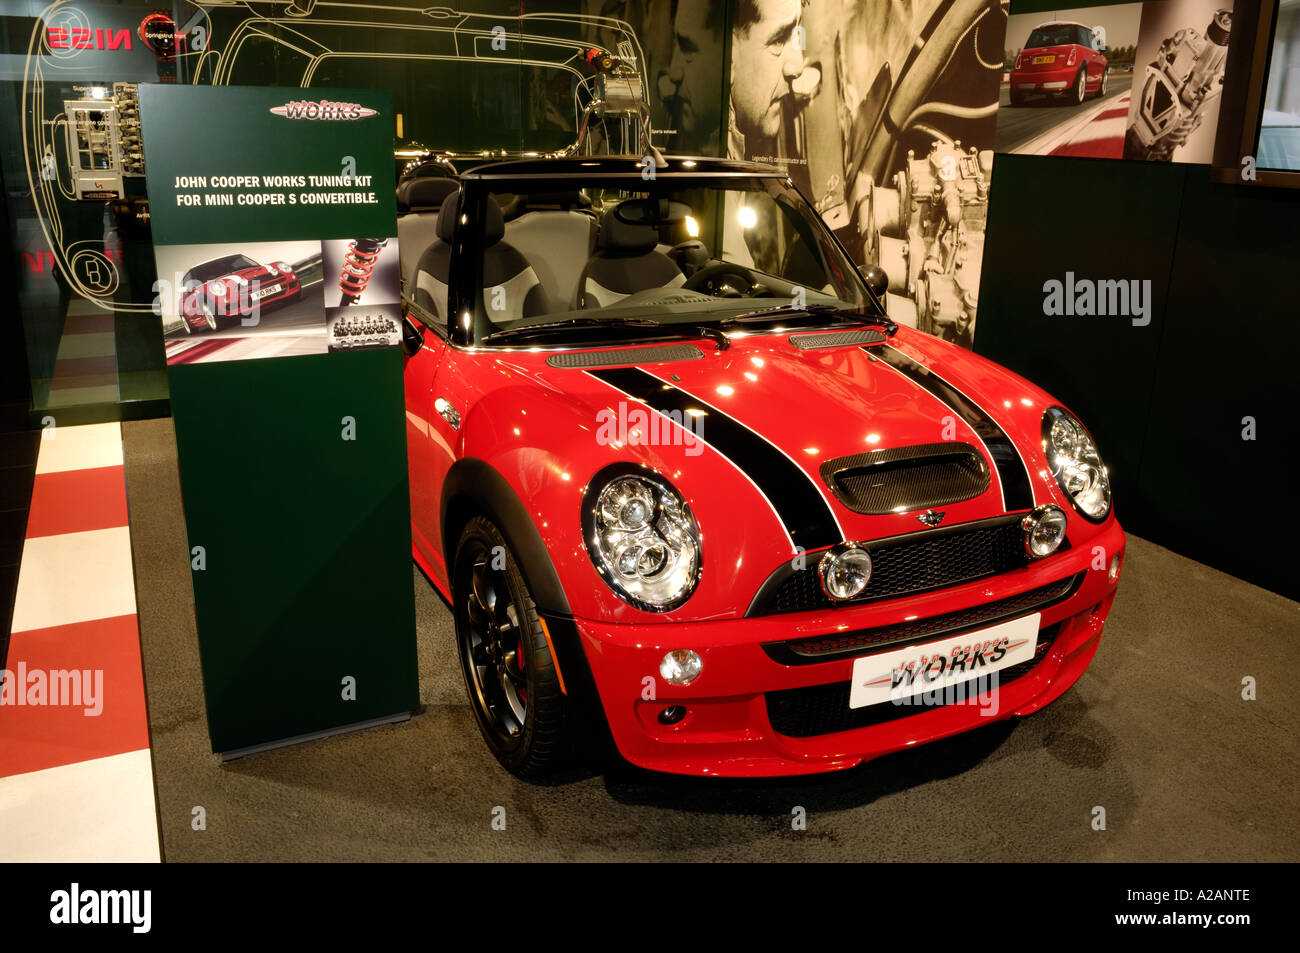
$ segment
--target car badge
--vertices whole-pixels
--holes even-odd
[[[937,512],[932,509],[928,509],[923,513],[915,517],[921,522],[927,526],[932,527],[938,526],[943,520],[946,514],[945,512]]]

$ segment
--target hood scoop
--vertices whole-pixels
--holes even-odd
[[[672,344],[591,351],[557,353],[548,357],[545,362],[549,367],[565,369],[586,369],[703,359],[704,352],[692,344]]]
[[[991,479],[990,469],[982,455],[971,445],[956,441],[885,449],[855,454],[826,461],[819,466],[821,476],[836,498],[850,510],[861,514],[876,515],[930,508],[974,498],[987,490]]]
[[[805,333],[790,335],[789,342],[800,350],[811,350],[853,345],[857,346],[883,343],[887,338],[881,331],[873,329],[859,329],[855,330]]]

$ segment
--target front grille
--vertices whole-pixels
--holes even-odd
[[[855,454],[823,462],[819,468],[821,476],[838,500],[853,512],[876,515],[936,507],[973,498],[988,490],[991,479],[990,467],[975,448],[960,441],[883,449]]]
[[[762,648],[773,660],[786,665],[814,664],[838,658],[891,650],[913,643],[961,634],[972,629],[993,625],[1046,608],[1070,596],[1082,581],[1082,573],[1000,600],[983,603],[961,610],[885,626],[780,642],[765,643]]]
[[[872,560],[872,576],[863,595],[847,602],[833,602],[822,592],[817,569],[817,556],[809,555],[805,568],[796,570],[786,563],[765,581],[746,615],[756,616],[834,608],[939,589],[1022,568],[1027,563],[1019,517],[1015,515],[923,532],[867,544]]]
[[[765,697],[769,721],[776,732],[787,737],[802,738],[813,737],[877,725],[933,710],[944,705],[945,700],[942,696],[922,705],[915,696],[910,704],[885,702],[855,709],[849,707],[851,682],[845,681],[822,685],[767,693]],[[1028,674],[1047,654],[1063,623],[1056,623],[1040,631],[1034,658],[996,672],[998,687],[1004,686]]]

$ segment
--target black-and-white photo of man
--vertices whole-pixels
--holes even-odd
[[[725,5],[713,0],[583,0],[582,14],[623,21],[630,27],[640,45],[645,62],[641,65],[648,83],[646,94],[657,146],[679,153],[718,155],[724,147],[722,123],[724,76]],[[614,37],[608,30],[594,29],[587,38],[596,45],[610,46]]]
[[[808,68],[806,57],[806,34],[802,24],[802,0],[736,0],[731,59],[728,153],[733,156],[772,155],[782,126],[783,114],[798,82]]]
[[[1008,0],[823,0],[805,5],[796,0],[735,0],[732,33],[728,155],[783,166],[860,263],[880,265],[890,278],[885,304],[895,320],[969,347],[973,345]]]
[[[720,126],[721,104],[719,89],[725,10],[721,4],[704,0],[673,0],[673,43],[671,57],[666,68],[657,72],[655,87],[666,114],[669,127],[676,130],[674,143],[677,147],[710,154],[716,153],[721,144]]]

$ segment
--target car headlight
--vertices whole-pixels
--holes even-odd
[[[1042,424],[1043,447],[1050,468],[1062,490],[1081,514],[1090,520],[1099,522],[1107,517],[1111,506],[1111,490],[1108,473],[1090,436],[1075,417],[1060,407],[1051,407],[1044,414]]]
[[[663,477],[647,469],[622,464],[601,471],[589,484],[584,494],[582,515],[584,539],[596,569],[619,597],[637,607],[651,611],[668,611],[681,605],[692,594],[700,575],[701,551],[698,527],[688,505]]]
[[[1026,552],[1033,558],[1042,558],[1057,551],[1065,539],[1067,524],[1066,514],[1061,508],[1053,504],[1044,504],[1036,507],[1024,516],[1021,522]]]

